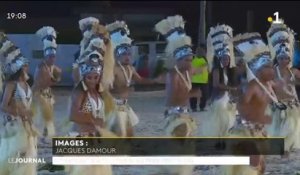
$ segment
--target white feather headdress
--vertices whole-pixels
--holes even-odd
[[[275,59],[277,55],[281,52],[282,44],[284,44],[287,49],[288,50],[282,51],[289,56],[291,60],[291,64],[292,64],[294,55],[294,46],[295,40],[294,36],[295,34],[293,30],[291,29],[286,25],[285,25],[283,20],[280,21],[283,23],[272,23],[267,33],[268,45],[269,46],[272,58]]]
[[[3,55],[7,50],[9,48],[13,47],[14,45],[11,41],[7,40],[3,43],[2,42],[2,47],[0,49],[0,55]]]
[[[243,33],[245,34],[240,34],[236,35],[233,39],[234,46],[237,51],[241,57],[242,60],[246,63],[247,73],[247,80],[250,81],[256,77],[255,74],[256,70],[257,70],[263,65],[269,62],[269,61],[272,62],[272,60],[270,56],[269,48],[268,47],[264,42],[259,33]]]
[[[130,35],[130,31],[125,21],[116,21],[112,23],[107,25],[106,26],[107,30],[109,31],[112,44],[114,50],[115,56],[119,56],[124,53],[126,52],[130,52],[131,48],[132,40],[129,36]]]
[[[130,31],[128,27],[128,26],[125,21],[120,21],[118,20],[110,24],[106,25],[106,29],[111,33],[112,36],[113,33],[122,31],[125,33],[123,34],[130,35]]]
[[[25,64],[29,63],[27,58],[23,57],[19,48],[18,48],[13,45],[12,47],[6,47],[6,50],[4,50],[5,54],[4,60],[2,62],[3,65],[2,70],[4,74],[5,77],[8,78],[10,76],[14,74],[22,68]]]
[[[178,37],[179,36],[185,36],[185,30],[184,32],[185,22],[182,16],[178,15],[174,15],[176,16],[170,16],[165,19],[162,20],[155,25],[155,30],[165,37],[169,43],[171,41],[174,39],[176,40]]]
[[[168,59],[167,63],[167,67],[170,68],[174,67],[175,65],[176,60],[178,60],[184,57],[189,55],[193,55],[191,37],[187,36],[184,30],[184,25],[185,23],[183,18],[179,15],[174,15],[176,16],[170,16],[165,19],[162,20],[155,25],[155,30],[165,37],[168,42],[165,51]]]
[[[208,62],[210,71],[212,70],[213,66],[214,57],[218,54],[226,54],[230,56],[230,68],[235,67],[235,61],[233,45],[232,40],[233,34],[232,29],[230,26],[223,24],[224,25],[219,25],[210,28],[210,31],[207,37],[207,55],[206,55]]]
[[[43,40],[43,49],[46,50],[48,48],[52,48],[56,49],[57,47],[57,46],[56,42],[51,41],[47,40]]]
[[[83,31],[83,38],[80,43],[81,49],[80,54],[84,54],[83,53],[85,49],[86,45],[88,45],[88,43],[90,39],[93,35],[94,33],[92,29],[94,26],[99,25],[99,20],[97,18],[93,17],[89,17],[79,20],[79,27],[81,31],[82,33]]]
[[[45,26],[41,28],[36,32],[36,34],[39,38],[40,37],[43,43],[43,45],[44,55],[46,56],[50,54],[56,54],[57,45],[56,43],[57,33],[53,27],[49,26]]]
[[[90,53],[96,50],[103,55],[104,55],[106,48],[106,46],[104,40],[98,37],[99,38],[95,38],[91,40],[88,46],[85,50],[82,55],[81,54],[78,60],[78,63],[81,63],[86,62],[89,54]],[[102,56],[101,59],[103,59],[102,57],[104,56]]]
[[[95,25],[99,24],[99,20],[97,18],[93,17],[89,17],[79,20],[79,27],[81,31],[83,31],[87,28],[86,27],[93,25]]]
[[[54,37],[55,40],[57,37],[57,33],[53,27],[49,26],[45,26],[41,28],[36,32],[36,35],[42,39],[43,41],[47,35],[48,37],[49,35]]]
[[[238,53],[245,62],[247,62],[247,58],[252,57],[252,56],[248,54],[258,54],[255,52],[263,52],[268,51],[268,48],[265,47],[266,45],[261,37],[261,36],[259,33],[255,32],[251,33],[249,33],[239,34],[237,35],[232,39],[234,47]],[[261,51],[258,49],[262,49]],[[253,49],[253,53],[252,51]]]
[[[175,65],[176,61],[186,56],[193,55],[194,55],[192,48],[192,42],[191,37],[187,36],[180,36],[167,44],[165,51],[168,59],[168,61],[166,64],[167,68],[173,68]]]
[[[78,62],[79,64],[84,63],[86,62],[90,54],[97,52],[101,54],[99,55],[99,59],[103,61],[103,74],[102,78],[101,83],[104,89],[108,90],[112,85],[114,80],[114,70],[115,62],[114,58],[113,51],[112,43],[109,37],[109,33],[106,29],[105,26],[99,24],[93,26],[92,29],[93,37],[88,39],[88,44],[86,47],[82,44],[80,59],[79,57]]]
[[[92,40],[96,38],[100,38],[104,40],[105,40],[105,42],[109,40],[109,33],[106,29],[105,26],[98,24],[96,24],[92,26],[91,30],[87,31],[89,32],[89,36],[86,36],[81,40],[80,45],[80,55],[82,55],[88,47],[91,41]]]

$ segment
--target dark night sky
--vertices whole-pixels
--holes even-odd
[[[254,31],[259,32],[264,36],[269,26],[267,19],[268,16],[273,16],[274,12],[278,11],[280,17],[284,18],[286,24],[292,28],[296,33],[300,33],[300,25],[297,12],[300,11],[300,2],[294,1],[249,1],[245,2],[237,1],[209,1],[212,5],[212,25],[225,23],[231,26],[234,30],[234,35],[242,32],[246,32],[246,14],[247,10],[254,10]],[[35,1],[30,2],[26,1],[16,1],[10,2],[0,1],[0,29],[4,29],[8,33],[11,31],[17,33],[22,29],[22,25],[27,25],[26,32],[36,32],[37,26],[50,25],[42,21],[38,24],[33,24],[30,22],[30,18],[47,18],[74,17],[73,8],[76,7],[81,7],[90,6],[95,2],[89,1],[74,1],[66,2],[45,1],[41,2]],[[197,36],[199,13],[199,1],[177,1],[173,2],[161,1],[138,2],[122,1],[110,1],[110,7],[120,9],[129,9],[133,7],[137,9],[146,9],[149,11],[162,7],[172,9],[174,13],[182,14],[187,22],[186,27],[187,32],[195,38]],[[13,21],[7,21],[6,16],[7,12],[26,12],[28,15],[28,20],[24,22]],[[78,32],[78,13],[76,18],[70,27]],[[8,27],[14,23],[13,26],[20,24],[20,28],[11,29]],[[104,11],[110,8],[104,3],[102,2],[102,7]],[[100,6],[99,8],[100,13],[102,12]]]

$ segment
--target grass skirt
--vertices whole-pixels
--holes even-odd
[[[293,149],[300,149],[300,112],[300,108],[294,105],[288,105],[288,102],[284,104],[287,105],[287,109],[283,111],[281,111],[277,108],[273,108],[272,113],[272,123],[268,128],[268,132],[271,136],[278,137],[285,137],[285,151],[290,151]]]
[[[174,114],[168,115],[166,120],[165,132],[166,136],[182,137],[186,137],[190,136],[194,133],[197,128],[197,126],[195,120],[187,113],[183,113],[179,114]]]
[[[12,117],[4,116],[13,119],[6,122],[1,133],[0,154],[1,154],[0,159],[0,175],[18,175],[22,174],[31,175],[37,175],[37,169],[36,171],[37,164],[33,163],[8,163],[8,159],[13,158],[13,159],[20,158],[37,158],[37,142],[38,132],[36,128],[32,125],[27,122],[23,122],[19,117]]]
[[[236,104],[234,103],[230,103],[230,101],[228,93],[226,92],[223,97],[219,99],[214,101],[211,105],[207,115],[208,119],[208,124],[202,128],[202,134],[206,136],[221,137],[226,136],[229,130],[234,124],[236,117]]]
[[[130,130],[134,129],[132,128],[139,123],[139,119],[135,112],[132,109],[128,104],[124,104],[126,105],[117,105],[115,111],[116,112],[111,113],[106,125],[107,125],[108,128],[115,133],[120,136],[127,136],[128,132],[127,134],[128,129]]]

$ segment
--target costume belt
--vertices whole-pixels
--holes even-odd
[[[164,116],[165,114],[166,118],[168,115],[177,114],[185,113],[189,113],[189,109],[186,107],[182,107],[179,106],[175,107],[170,107],[169,109],[165,110]]]
[[[273,111],[277,109],[278,109],[282,111],[289,109],[287,108],[293,109],[294,107],[298,108],[296,107],[300,107],[300,105],[298,101],[296,100],[290,100],[286,102],[282,102],[274,103],[273,101],[272,105],[272,109]]]
[[[126,105],[128,101],[128,99],[114,99],[116,104],[119,105]]]
[[[239,115],[236,118],[236,124],[239,126],[243,126],[251,130],[258,131],[263,131],[265,126],[264,124],[255,123],[244,119]]]

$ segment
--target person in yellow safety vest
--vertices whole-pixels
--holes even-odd
[[[193,76],[192,77],[192,91],[196,92],[200,90],[201,94],[194,96],[190,98],[190,107],[193,112],[197,112],[197,101],[200,96],[200,100],[199,105],[200,111],[205,111],[206,101],[207,101],[208,89],[208,76],[209,76],[207,60],[206,61],[205,54],[206,56],[205,46],[201,46],[196,49],[196,54],[192,61],[192,66],[195,72]]]

